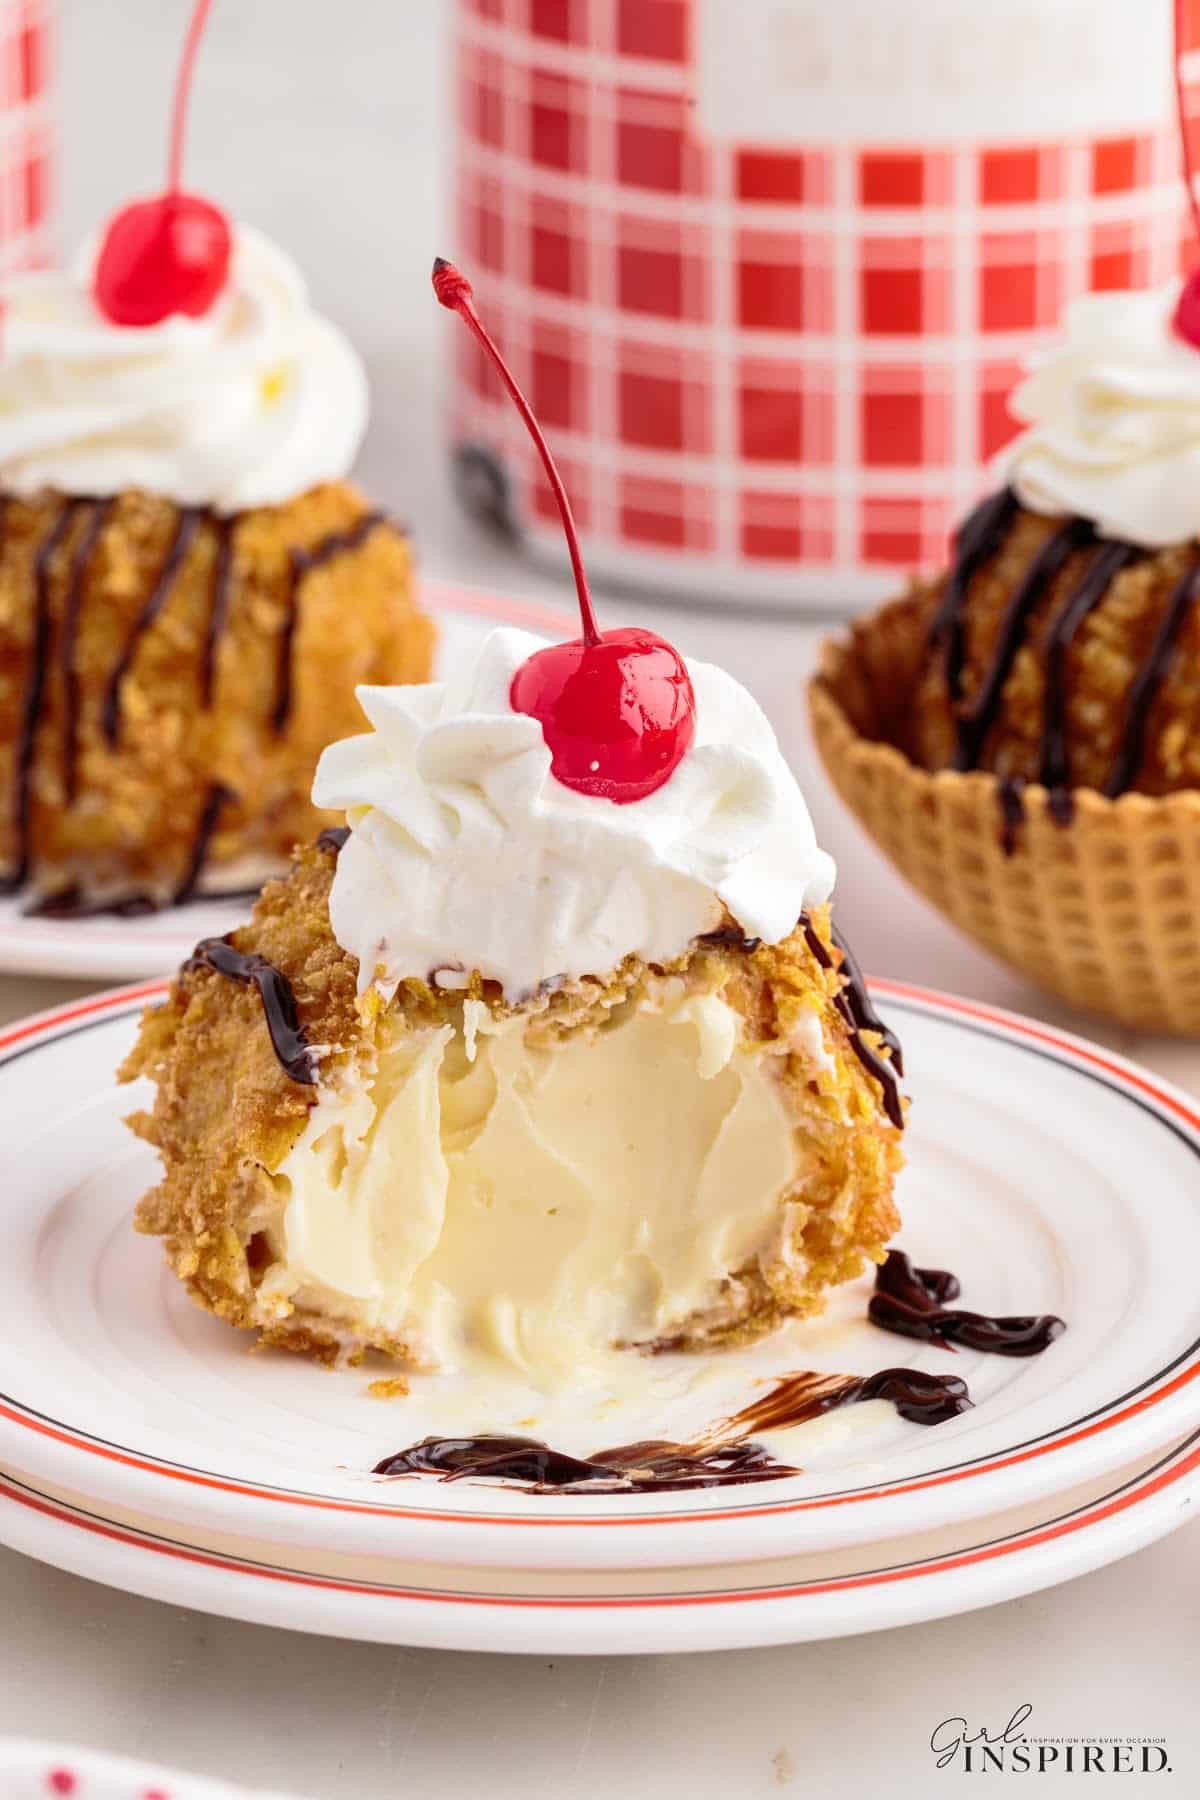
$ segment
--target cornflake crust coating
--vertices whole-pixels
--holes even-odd
[[[932,772],[954,767],[957,719],[972,710],[994,656],[1008,609],[1042,547],[1066,522],[1018,508],[999,548],[971,578],[962,612],[964,655],[958,705],[947,690],[945,654],[929,635],[950,576],[916,585],[909,596],[860,625],[853,639],[871,693],[856,722],[869,735],[893,744],[919,766]],[[1197,562],[1197,545],[1192,543],[1132,556],[1112,578],[1097,602],[1077,624],[1062,655],[1063,741],[1071,786],[1103,791],[1118,759],[1135,679],[1145,666],[1176,589]],[[1098,553],[1094,540],[1073,551],[1042,589],[1028,617],[993,723],[980,748],[978,767],[999,776],[1038,780],[1046,717],[1049,630]],[[1130,790],[1158,796],[1200,785],[1200,609],[1192,605],[1183,616],[1148,715]],[[911,679],[903,692],[896,685],[907,671]]]
[[[346,483],[315,488],[289,504],[225,518],[134,491],[104,501],[57,496],[0,500],[0,877],[40,897],[75,888],[93,900],[134,890],[164,905],[203,875],[212,890],[242,884],[221,877],[222,865],[284,863],[294,845],[330,821],[308,799],[315,765],[323,746],[361,728],[355,685],[421,681],[429,677],[434,630],[413,599],[410,549],[404,536]]]
[[[150,1009],[120,1079],[149,1076],[157,1087],[155,1105],[128,1122],[162,1157],[165,1179],[139,1203],[137,1227],[163,1239],[170,1264],[196,1301],[230,1323],[259,1332],[261,1340],[326,1361],[358,1360],[369,1347],[402,1361],[418,1361],[410,1345],[344,1317],[280,1300],[272,1272],[278,1272],[286,1194],[272,1178],[300,1138],[318,1094],[348,1083],[362,1085],[408,1038],[463,1019],[464,1002],[483,1003],[492,1023],[523,1016],[527,1044],[549,1047],[600,1029],[621,1010],[671,994],[719,995],[740,1015],[742,1038],[768,1058],[795,1145],[798,1183],[781,1194],[778,1252],[731,1271],[712,1305],[673,1334],[669,1347],[694,1349],[753,1338],[792,1316],[818,1312],[829,1287],[856,1276],[882,1253],[898,1222],[892,1188],[902,1160],[899,1132],[884,1114],[879,1084],[866,1073],[834,1002],[842,986],[826,908],[810,916],[833,965],[822,969],[799,929],[777,946],[698,942],[687,956],[660,970],[629,957],[607,980],[587,978],[544,991],[515,1008],[475,974],[466,989],[448,994],[416,979],[402,983],[391,1003],[371,989],[357,996],[357,965],[333,940],[327,919],[335,851],[316,845],[300,853],[290,876],[266,887],[249,923],[230,939],[239,951],[260,954],[287,977],[318,1072],[319,1088],[288,1078],[274,1052],[258,992],[202,967],[182,970],[164,1004]],[[869,1045],[888,1055],[875,1034],[865,1033]]]

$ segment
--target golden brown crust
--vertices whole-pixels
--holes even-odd
[[[1136,789],[1112,801],[1086,785],[1074,789],[1069,823],[1042,784],[1030,783],[1007,820],[997,774],[1030,770],[1044,691],[1039,662],[1019,656],[1004,698],[1002,728],[984,745],[984,771],[960,774],[944,766],[954,734],[941,667],[928,654],[929,631],[945,583],[919,584],[826,644],[809,693],[815,738],[826,770],[843,801],[912,885],[966,933],[1050,992],[1137,1029],[1200,1033],[1200,950],[1194,921],[1200,908],[1200,869],[1195,852],[1200,826],[1200,745],[1196,737],[1197,608],[1186,618],[1178,656],[1150,718],[1145,763]],[[1073,775],[1103,779],[1124,712],[1134,648],[1152,629],[1192,551],[1149,556],[1120,576],[1108,615],[1080,643],[1085,667],[1068,662],[1068,735]],[[975,579],[969,594],[967,696],[973,695],[1005,600],[1050,524],[1027,516],[1017,521],[1013,561],[998,560]]]
[[[820,1310],[828,1286],[860,1274],[868,1259],[878,1260],[898,1223],[892,1188],[901,1160],[899,1134],[882,1112],[879,1089],[854,1055],[845,1023],[833,1005],[841,977],[819,966],[798,930],[781,944],[744,951],[698,945],[681,961],[659,970],[630,957],[605,981],[587,978],[543,992],[518,1009],[504,1006],[496,990],[474,978],[471,990],[497,1013],[523,1012],[532,1038],[552,1038],[594,1026],[610,1010],[679,977],[701,992],[717,986],[745,1020],[746,1036],[777,1060],[781,1089],[803,1148],[804,1180],[792,1195],[794,1226],[776,1260],[734,1272],[719,1305],[679,1341],[690,1348],[756,1335],[788,1316]],[[154,1108],[130,1122],[162,1155],[165,1179],[139,1204],[138,1229],[164,1237],[169,1262],[198,1302],[234,1323],[258,1330],[262,1339],[327,1361],[373,1347],[404,1360],[404,1345],[375,1338],[349,1340],[334,1326],[260,1305],[257,1291],[270,1256],[263,1236],[278,1222],[279,1198],[269,1178],[300,1134],[316,1092],[289,1079],[274,1055],[258,994],[209,971],[181,972],[164,1004],[147,1012],[138,1042],[120,1073],[124,1081],[148,1074],[158,1086]],[[356,999],[357,965],[330,936],[327,902],[334,856],[315,847],[302,853],[289,879],[270,884],[235,944],[263,954],[289,977],[309,1042],[322,1048],[322,1070],[350,1061],[367,1072],[384,1046],[409,1030],[450,1018],[464,999],[411,980],[384,1006],[373,992]],[[819,1068],[797,1045],[796,1026],[815,1011],[821,1023],[830,1066]],[[824,943],[830,944],[827,908],[811,915]]]
[[[102,729],[106,689],[157,579],[179,523],[180,510],[167,500],[132,491],[117,496],[84,571],[73,662],[78,678],[76,801],[66,805],[64,741],[64,615],[70,568],[93,511],[80,505],[48,568],[48,679],[35,742],[30,839],[33,883],[44,890],[78,882],[89,891],[142,888],[164,899],[183,877],[209,787],[219,782],[237,796],[223,808],[208,860],[218,866],[246,856],[280,861],[328,820],[308,799],[316,760],[326,743],[363,728],[353,689],[359,682],[415,682],[429,676],[434,628],[413,600],[409,545],[397,528],[382,522],[359,543],[305,574],[298,586],[291,710],[278,736],[272,723],[281,641],[292,603],[292,557],[353,526],[369,510],[361,494],[345,483],[316,488],[285,506],[246,512],[234,519],[227,619],[217,641],[211,705],[203,704],[201,673],[213,599],[219,528],[213,517],[203,514],[162,611],[140,638],[120,693],[120,736],[114,747]],[[7,500],[0,543],[0,871],[16,862],[17,751],[31,672],[36,619],[35,557],[65,502],[49,493],[32,501]]]
[[[854,639],[874,701],[868,735],[893,744],[928,771],[953,767],[957,718],[972,707],[994,653],[1006,608],[1040,547],[1065,521],[1019,509],[999,551],[972,577],[964,610],[965,648],[960,701],[956,707],[947,688],[944,657],[927,637],[949,576],[915,586],[899,613],[889,609],[860,625]],[[1199,551],[1193,542],[1139,556],[1116,575],[1099,603],[1080,624],[1064,659],[1065,739],[1072,786],[1102,789],[1112,769],[1126,721],[1129,694],[1180,579],[1194,566]],[[978,766],[997,775],[1037,780],[1045,711],[1047,630],[1097,552],[1094,545],[1073,552],[1035,605],[1003,691],[997,719],[983,746]],[[1191,608],[1185,619],[1146,726],[1144,754],[1132,790],[1158,795],[1200,785],[1200,608]],[[898,639],[906,646],[897,668]]]

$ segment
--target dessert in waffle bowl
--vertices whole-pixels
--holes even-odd
[[[1142,1029],[1200,1031],[1200,420],[1200,349],[1195,344],[1196,283],[1150,292],[1091,295],[1071,309],[1064,344],[1018,387],[1012,408],[1026,428],[1006,455],[1005,480],[961,526],[949,570],[855,624],[848,638],[828,644],[810,695],[816,738],[840,795],[915,886],[972,936],[1063,998]]]

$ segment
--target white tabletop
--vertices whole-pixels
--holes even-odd
[[[0,1550],[0,1732],[60,1737],[312,1796],[476,1795],[539,1800],[780,1795],[908,1796],[969,1791],[967,1777],[932,1773],[928,1734],[949,1713],[998,1729],[1026,1701],[1039,1735],[1166,1736],[1181,1792],[1200,1790],[1200,1728],[1193,1699],[1200,1639],[1200,1525],[1193,1524],[1150,1550],[1056,1590],[954,1620],[822,1645],[687,1657],[516,1659],[355,1645],[245,1626],[116,1593]],[[414,523],[429,574],[559,600],[565,590],[456,516],[438,453],[437,344],[450,325],[425,296],[430,256],[456,250],[443,202],[444,7],[439,0],[359,0],[335,10],[314,0],[246,0],[216,9],[195,110],[193,182],[278,235],[302,258],[320,302],[349,326],[371,362],[376,413],[362,469],[367,485]],[[801,686],[820,631],[813,625],[660,613],[653,621],[696,654],[724,664],[759,696],[805,783],[821,839],[839,860],[838,916],[867,969],[968,993],[1085,1030],[1200,1093],[1200,1046],[1142,1038],[1080,1020],[971,947],[903,887],[826,790],[806,737]],[[66,242],[119,199],[157,179],[159,128],[184,0],[122,0],[120,32],[95,0],[65,0]],[[85,990],[52,980],[0,979],[0,1022]],[[627,600],[604,608],[612,623],[647,615]],[[336,80],[327,62],[334,19],[343,32]],[[1066,1775],[1040,1778],[1038,1795],[1068,1791]]]

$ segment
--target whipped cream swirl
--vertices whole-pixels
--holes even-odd
[[[209,313],[197,319],[177,314],[150,328],[109,323],[93,302],[89,281],[96,245],[86,246],[72,272],[35,272],[13,276],[5,285],[0,392],[0,488],[26,495],[48,486],[70,494],[108,495],[132,487],[224,513],[289,501],[316,484],[346,475],[357,453],[367,420],[367,384],[361,361],[342,333],[311,309],[302,277],[290,258],[256,231],[241,226],[235,234],[229,283]]]
[[[1179,543],[1200,534],[1200,352],[1176,335],[1172,322],[1180,283],[1155,290],[1090,294],[1076,301],[1068,311],[1064,345],[1037,362],[1011,398],[1011,412],[1028,428],[1002,455],[1001,464],[1021,503],[1037,513],[1079,515],[1093,522],[1099,534],[1150,548]]]
[[[549,979],[606,973],[631,952],[656,963],[674,959],[729,911],[747,934],[775,943],[790,933],[803,907],[824,902],[833,887],[834,864],[818,846],[805,802],[759,706],[729,674],[702,662],[688,663],[696,701],[695,742],[667,782],[652,795],[628,805],[571,791],[556,780],[539,721],[511,710],[509,696],[514,673],[545,640],[501,627],[449,684],[360,688],[357,695],[374,731],[325,749],[312,791],[317,806],[346,809],[352,834],[341,850],[329,904],[337,942],[358,958],[360,988],[438,972],[447,987],[477,970],[516,1001]]]

